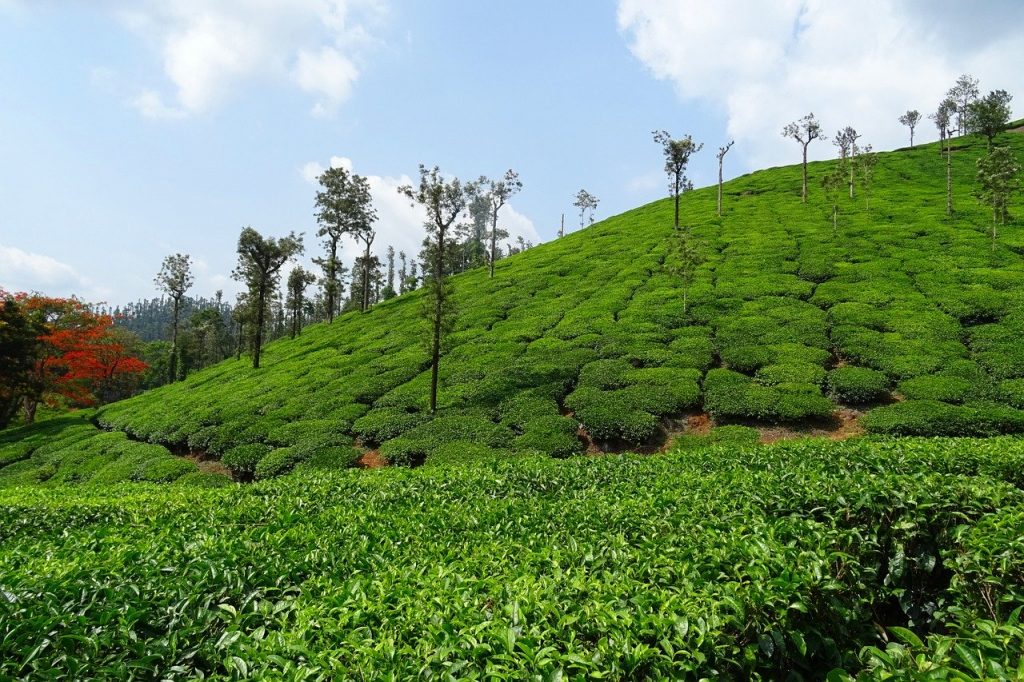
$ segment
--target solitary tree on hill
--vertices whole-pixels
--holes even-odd
[[[723,192],[723,161],[725,156],[734,144],[734,140],[730,140],[727,144],[721,147],[716,155],[718,162],[718,181],[717,204],[717,215],[722,216]]]
[[[832,143],[840,149],[840,159],[844,162],[850,159],[849,168],[849,192],[850,198],[854,198],[854,165],[852,162],[857,152],[856,142],[861,137],[852,126],[848,126],[838,131]]]
[[[291,338],[295,338],[301,331],[303,324],[302,318],[305,301],[305,291],[307,286],[316,281],[316,276],[298,265],[289,274],[287,285],[288,292],[286,301],[286,305],[291,314]]]
[[[670,195],[674,200],[674,227],[677,231],[680,227],[679,204],[680,194],[687,186],[686,170],[690,157],[702,149],[704,145],[695,143],[689,134],[679,139],[673,139],[667,131],[661,130],[652,132],[654,141],[661,146],[665,160],[664,169],[669,178],[669,187]]]
[[[589,212],[590,223],[594,223],[594,218],[593,214],[598,205],[599,201],[595,196],[590,194],[587,190],[581,189],[575,196],[574,205],[579,211],[581,229],[586,226],[586,218]]]
[[[194,284],[194,278],[191,272],[190,256],[185,254],[175,254],[165,257],[160,270],[154,281],[158,287],[173,300],[172,334],[168,372],[168,382],[175,382],[177,374],[178,340],[180,305],[185,293]]]
[[[341,237],[348,233],[359,239],[358,235],[370,230],[376,217],[368,182],[366,178],[350,173],[347,169],[338,167],[327,170],[318,178],[322,189],[317,193],[315,203],[317,210],[316,216],[319,227],[317,236],[324,237],[325,257],[313,260],[324,270],[323,282],[325,302],[328,322],[332,321],[339,306],[341,290],[342,268],[338,258],[338,247]]]
[[[920,112],[916,110],[909,110],[899,117],[899,123],[909,128],[910,134],[910,146],[913,147],[914,133],[915,129],[921,118]]]
[[[992,226],[991,230],[992,250],[995,250],[997,235],[997,225],[1005,225],[1008,215],[1008,205],[1011,195],[1021,192],[1021,166],[1012,152],[1007,147],[995,147],[990,153],[977,161],[977,178],[979,185],[977,195],[980,200],[992,208]]]
[[[942,100],[934,113],[929,114],[929,118],[933,121],[940,134],[940,155],[946,152],[946,141],[951,135],[951,129],[953,120],[956,110],[956,102],[952,99],[947,97]]]
[[[445,180],[437,166],[430,169],[421,164],[419,168],[420,179],[418,187],[405,185],[398,188],[398,192],[425,209],[427,216],[428,239],[434,259],[428,291],[426,313],[430,323],[431,380],[430,409],[432,414],[437,412],[438,373],[442,342],[454,321],[454,312],[446,284],[446,238],[452,226],[466,207],[469,198],[465,188],[457,178]]]
[[[248,291],[247,299],[251,311],[246,322],[252,329],[252,365],[254,369],[259,369],[268,302],[277,288],[281,269],[284,264],[303,251],[302,237],[293,232],[282,238],[264,237],[249,226],[241,231],[237,247],[238,263],[232,274],[233,278],[244,283]]]
[[[785,126],[782,132],[783,136],[794,140],[801,144],[802,148],[802,202],[806,204],[808,188],[807,167],[807,150],[810,143],[824,135],[822,128],[812,112],[801,119]]]
[[[679,278],[682,290],[683,316],[686,315],[688,303],[688,294],[695,279],[697,270],[706,261],[694,236],[688,230],[673,230],[673,240],[666,262],[669,273]]]
[[[1004,90],[994,90],[984,97],[973,102],[969,105],[968,128],[971,132],[978,133],[986,137],[989,151],[991,153],[995,136],[1004,130],[1010,120],[1011,112],[1009,104],[1013,97]]]

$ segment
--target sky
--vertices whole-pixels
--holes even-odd
[[[799,147],[779,134],[786,123],[814,111],[828,134],[852,124],[876,150],[906,146],[909,134],[896,120],[908,108],[930,113],[961,72],[980,78],[982,91],[1005,89],[1015,97],[1015,116],[1024,111],[1024,3],[1014,0],[863,0],[857,3],[822,0],[519,0],[0,0],[0,289],[32,290],[116,305],[158,295],[153,279],[164,256],[179,252],[191,255],[197,280],[191,294],[211,297],[218,288],[230,299],[241,287],[231,277],[239,231],[249,225],[266,235],[305,233],[305,264],[320,252],[313,207],[318,173],[338,165],[369,178],[379,217],[375,247],[418,252],[424,216],[395,190],[415,176],[421,162],[463,179],[518,170],[525,187],[503,210],[500,225],[536,244],[555,238],[563,212],[568,229],[578,229],[572,196],[583,187],[599,198],[597,218],[607,217],[667,195],[667,181],[652,130],[691,135],[706,146],[691,161],[690,175],[697,187],[715,182],[718,146],[736,140],[725,160],[725,177],[799,161]],[[915,140],[930,141],[938,136],[927,118],[919,125]],[[811,158],[834,156],[831,144],[812,144]],[[358,247],[348,241],[342,254],[350,261]]]

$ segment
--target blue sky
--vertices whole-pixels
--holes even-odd
[[[795,160],[797,150],[777,135],[786,122],[813,109],[829,131],[852,123],[879,149],[906,144],[895,118],[908,107],[931,111],[955,76],[967,70],[982,79],[982,89],[1003,88],[1023,99],[1024,15],[1018,2],[987,3],[967,16],[955,4],[866,2],[854,9],[835,3],[786,0],[775,3],[699,0],[576,0],[557,3],[369,0],[36,0],[0,0],[0,258],[0,286],[120,303],[156,294],[151,280],[165,254],[181,251],[197,260],[196,294],[238,290],[229,277],[240,227],[250,225],[265,233],[306,232],[307,256],[317,252],[312,205],[315,173],[333,162],[370,177],[380,213],[378,245],[413,250],[422,237],[418,216],[393,190],[423,162],[464,178],[519,170],[525,186],[502,220],[511,231],[536,241],[554,238],[562,212],[573,225],[572,195],[583,186],[599,197],[601,218],[663,196],[665,183],[651,129],[662,128],[706,142],[690,173],[698,186],[714,181],[714,149],[732,137],[738,141],[727,159],[727,175]],[[917,132],[921,141],[935,138],[926,121]],[[828,144],[813,150],[819,158],[832,153]]]

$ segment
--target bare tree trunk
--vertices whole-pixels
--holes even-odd
[[[35,418],[38,405],[38,401],[36,398],[29,396],[25,396],[23,404],[24,422],[28,425],[33,424]]]
[[[242,351],[244,334],[244,324],[240,322],[238,324],[238,329],[236,347],[236,360],[240,360]]]
[[[720,155],[718,158],[719,163],[718,166],[718,181],[717,204],[717,215],[721,218],[722,212],[723,186],[723,161],[724,155]]]
[[[807,149],[809,142],[803,144],[802,173],[802,203],[806,203],[807,199],[808,182],[807,171]]]
[[[914,137],[914,129],[912,126],[910,129],[910,146],[913,147],[914,141],[913,143]]]
[[[499,207],[495,207],[492,212],[492,225],[490,245],[489,279],[494,277],[496,254],[496,242],[497,220]],[[563,225],[564,223],[564,213],[563,215]]]
[[[179,314],[180,298],[176,297],[174,300],[172,330],[172,341],[171,354],[168,367],[168,383],[174,383],[176,380],[177,358],[177,342],[179,318]]]
[[[444,238],[443,231],[439,229],[438,238],[438,251],[435,272],[435,298],[433,328],[432,351],[430,408],[431,414],[436,414],[437,403],[439,365],[444,298],[443,273],[443,258]]]
[[[674,228],[677,232],[680,226],[679,217],[680,184],[680,172],[677,170],[675,174],[674,187]]]
[[[364,253],[363,270],[363,281],[362,286],[363,290],[362,295],[362,305],[361,309],[363,313],[367,310],[369,302],[369,262],[371,241],[367,239]]]
[[[946,214],[949,218],[953,216],[952,180],[951,167],[951,144],[947,143],[946,146],[946,183],[947,187],[946,208]]]
[[[253,347],[253,361],[252,363],[253,369],[259,369],[260,365],[261,351],[264,330],[265,318],[265,308],[266,286],[262,280],[258,290],[258,297],[257,301],[258,307],[255,332]]]
[[[564,235],[564,213],[562,213],[561,216],[561,220],[560,229],[558,234],[559,238],[563,237]]]
[[[327,299],[326,303],[329,324],[333,322],[336,303],[337,257],[337,245],[338,239],[332,235],[330,237],[330,251],[328,265],[328,276]]]

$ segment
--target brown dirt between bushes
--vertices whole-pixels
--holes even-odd
[[[182,455],[183,458],[194,462],[201,473],[223,474],[235,481],[234,473],[219,460],[215,459],[211,459],[207,453],[203,451],[191,451],[186,454]]]
[[[376,469],[386,467],[389,465],[388,461],[380,455],[379,449],[372,449],[374,450],[369,450],[363,454],[358,463],[361,468]]]

